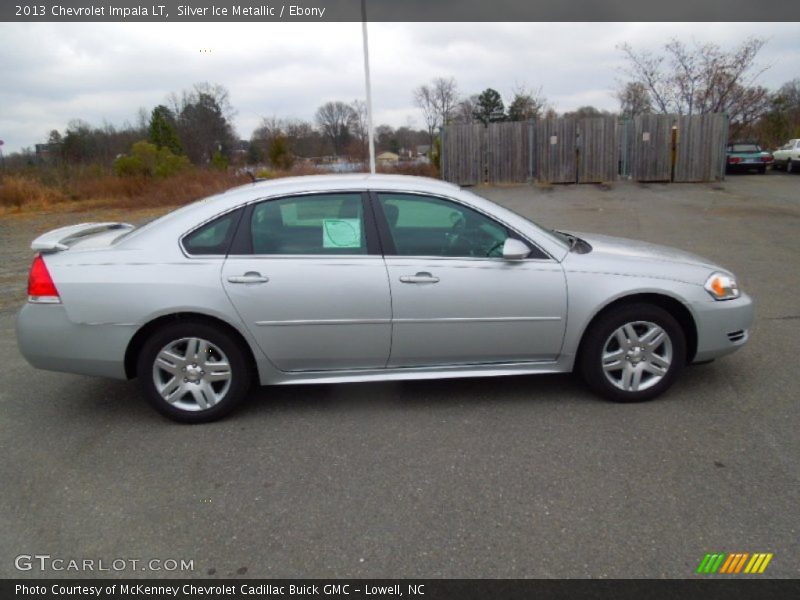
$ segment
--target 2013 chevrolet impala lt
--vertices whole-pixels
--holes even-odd
[[[254,379],[265,385],[485,376],[580,371],[591,390],[621,403],[651,399],[666,390],[687,363],[707,361],[734,351],[747,342],[754,308],[729,271],[704,259],[679,250],[612,237],[547,230],[510,211],[457,186],[430,179],[378,174],[304,177],[249,184],[183,207],[139,228],[124,223],[89,223],[54,230],[34,240],[27,301],[18,316],[17,331],[21,353],[37,368],[125,379],[139,377],[150,403],[167,417],[186,422],[208,421],[223,416],[245,397]]]

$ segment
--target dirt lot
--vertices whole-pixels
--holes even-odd
[[[264,388],[228,420],[203,426],[182,427],[159,417],[143,403],[137,384],[32,370],[17,354],[12,314],[23,298],[32,237],[54,226],[89,220],[142,221],[154,213],[51,214],[0,220],[3,258],[0,274],[0,351],[6,360],[0,385],[0,439],[5,457],[0,463],[0,577],[58,576],[58,572],[16,572],[12,557],[37,552],[65,558],[194,559],[193,576],[330,577],[691,577],[706,552],[773,552],[774,558],[764,576],[800,578],[800,371],[797,367],[800,316],[800,177],[781,174],[732,176],[722,184],[480,187],[476,191],[552,227],[632,237],[675,246],[712,258],[737,273],[742,286],[758,303],[752,340],[740,352],[707,365],[689,368],[665,397],[647,404],[617,405],[596,399],[571,375],[491,379]],[[158,576],[171,573],[125,571],[127,577]]]

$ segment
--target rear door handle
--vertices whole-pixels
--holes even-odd
[[[269,281],[269,277],[263,276],[257,272],[247,272],[242,276],[234,276],[228,277],[228,282],[236,284],[254,284],[265,283]]]
[[[437,277],[433,276],[430,272],[419,272],[412,276],[400,276],[399,280],[403,283],[436,283],[441,280]]]

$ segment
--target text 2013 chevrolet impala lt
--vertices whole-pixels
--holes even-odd
[[[746,342],[753,318],[752,300],[739,290],[734,276],[723,268],[679,250],[610,237],[549,231],[471,192],[431,179],[394,176],[347,175],[305,177],[250,184],[182,208],[139,228],[119,223],[80,224],[52,231],[35,239],[27,302],[17,318],[20,351],[34,367],[99,376],[140,379],[152,406],[173,419],[195,423],[219,418],[244,398],[254,378],[264,385],[484,376],[580,371],[590,388],[616,402],[649,400],[668,388],[686,363],[706,361],[735,351]]]

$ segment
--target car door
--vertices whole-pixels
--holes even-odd
[[[372,196],[389,276],[392,298],[392,345],[389,367],[400,367],[541,361],[553,361],[559,354],[563,339],[566,315],[566,283],[561,265],[529,241],[530,257],[522,260],[502,259],[502,247],[508,237],[522,238],[517,233],[486,215],[451,199],[421,194],[378,192]]]
[[[385,367],[389,353],[391,333],[391,312],[389,287],[385,265],[379,251],[371,213],[364,210],[365,195],[356,192],[297,195],[263,201],[248,207],[222,270],[222,282],[231,302],[265,354],[276,367],[285,371],[301,371]]]

